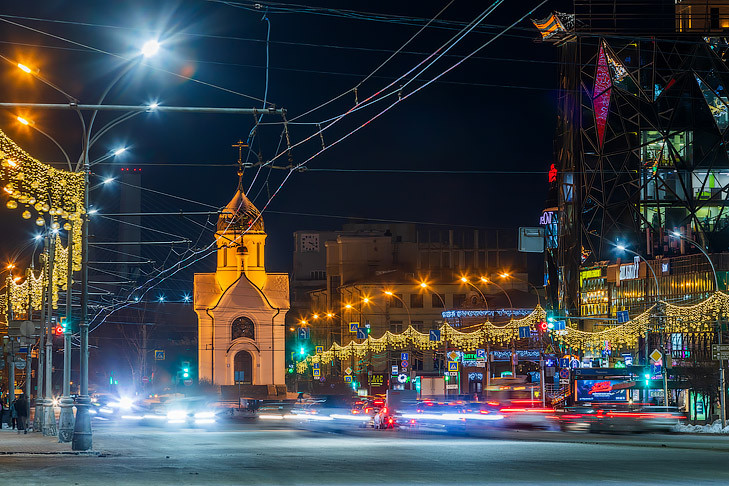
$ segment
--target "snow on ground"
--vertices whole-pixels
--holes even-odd
[[[729,434],[729,425],[722,429],[720,420],[716,420],[715,422],[709,425],[687,425],[679,424],[673,427],[673,432],[688,433],[713,434]]]

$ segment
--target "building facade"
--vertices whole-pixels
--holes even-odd
[[[267,236],[260,213],[248,199],[239,185],[235,195],[218,219],[215,237],[217,244],[217,264],[215,273],[194,274],[194,308],[198,318],[198,378],[220,385],[284,385],[285,365],[285,318],[289,308],[289,282],[287,274],[265,272],[265,245]]]

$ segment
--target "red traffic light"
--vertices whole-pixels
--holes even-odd
[[[63,326],[57,324],[53,330],[53,334],[58,335],[63,335],[64,331],[64,330]]]
[[[546,332],[548,328],[548,325],[546,321],[543,320],[539,322],[539,331],[542,332]]]

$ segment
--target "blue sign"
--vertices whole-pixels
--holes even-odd
[[[323,346],[316,346],[315,349],[316,354],[322,354],[323,352]]]
[[[617,315],[616,315],[618,324],[619,323],[625,323],[629,321],[630,320],[629,316],[629,312],[626,310],[623,311],[617,311]]]
[[[318,363],[313,363],[312,365],[313,369],[320,369],[320,364]]]
[[[567,358],[561,358],[559,361],[559,366],[562,368],[568,368],[569,366],[569,359]]]
[[[652,375],[657,375],[661,374],[661,364],[651,364],[651,371]]]
[[[438,329],[431,329],[429,332],[429,341],[440,341],[441,337],[441,331]]]
[[[566,379],[568,379],[570,375],[570,373],[568,369],[563,369],[559,371],[559,378]]]
[[[356,338],[359,339],[367,339],[368,333],[367,334],[368,329],[365,327],[358,327],[356,333]]]
[[[633,356],[629,354],[623,354],[624,361],[626,366],[632,366],[633,364]]]
[[[625,382],[618,380],[576,380],[576,397],[578,401],[586,401],[603,402],[607,401],[618,402],[626,402],[628,393],[626,388],[616,388],[614,387]]]
[[[298,338],[301,340],[308,340],[310,336],[310,331],[308,327],[303,327],[298,329]]]
[[[354,322],[350,323],[350,332],[352,333],[356,333],[359,326],[359,323],[357,322]]]
[[[528,326],[523,326],[518,328],[519,332],[519,338],[529,338],[531,333],[530,332],[530,327]]]
[[[155,350],[154,353],[154,359],[157,360],[165,360],[165,351],[163,350]]]
[[[478,358],[486,359],[486,353],[485,349],[477,349],[476,352],[477,359]]]
[[[572,359],[570,362],[570,368],[576,369],[581,367],[581,364],[579,360],[577,359]]]
[[[401,360],[404,361],[408,361],[409,359],[409,353],[407,352],[401,352]]]
[[[564,320],[556,320],[558,321],[554,321],[554,325],[553,329],[556,330],[565,330],[566,328],[566,321]]]
[[[348,375],[344,377],[345,384],[346,383],[352,383],[352,376]]]

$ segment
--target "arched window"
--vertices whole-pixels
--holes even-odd
[[[255,338],[255,328],[254,324],[252,320],[246,317],[237,317],[233,322],[231,326],[231,340],[234,340],[238,338],[248,338],[254,340]]]

